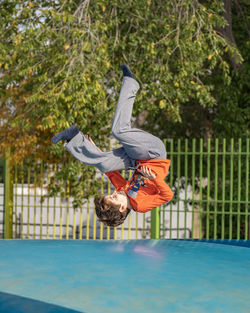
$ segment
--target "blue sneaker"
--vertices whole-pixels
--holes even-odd
[[[62,140],[65,140],[69,142],[69,141],[79,133],[77,126],[73,125],[72,126],[61,132],[55,135],[51,140],[53,144],[55,144]]]
[[[134,78],[133,74],[132,73],[128,67],[128,66],[124,64],[121,66],[122,72],[123,70],[123,74],[124,78],[126,76],[133,78]]]

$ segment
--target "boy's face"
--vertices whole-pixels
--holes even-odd
[[[120,205],[120,212],[124,212],[127,208],[128,202],[127,197],[125,193],[126,192],[120,191],[121,192],[114,191],[113,194],[109,195],[108,194],[105,198],[105,201],[107,204]]]

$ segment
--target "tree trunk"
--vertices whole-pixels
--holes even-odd
[[[232,27],[232,0],[223,0],[225,11],[223,12],[223,16],[228,23],[224,28],[218,27],[217,30],[220,35],[221,35],[228,41],[229,45],[233,46],[237,49],[237,45],[233,34]],[[237,71],[241,66],[241,60],[240,56],[236,53],[230,54],[232,53],[228,52],[228,56],[231,64],[234,70]]]

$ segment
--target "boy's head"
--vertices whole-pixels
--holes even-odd
[[[103,196],[95,198],[94,202],[95,204],[96,214],[100,221],[104,223],[106,225],[115,227],[123,223],[130,212],[130,209],[128,208],[127,197],[124,193],[115,191],[112,195]]]

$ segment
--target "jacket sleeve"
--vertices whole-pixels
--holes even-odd
[[[108,172],[104,174],[109,178],[109,179],[116,189],[120,189],[121,188],[125,185],[126,185],[127,182],[122,176],[119,172],[120,171],[111,171],[113,172]]]
[[[144,213],[153,209],[165,203],[170,201],[173,197],[173,192],[165,181],[156,178],[151,181],[155,184],[159,192],[158,194],[153,195],[149,195],[144,198],[142,203],[140,203],[140,208],[136,211],[143,213]]]

